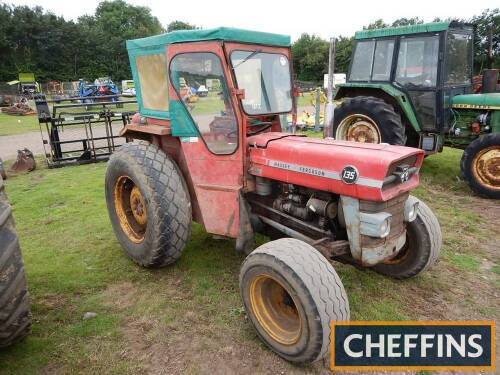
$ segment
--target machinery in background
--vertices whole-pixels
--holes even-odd
[[[121,88],[123,97],[135,97],[136,95],[136,90],[135,85],[133,80],[122,80]]]
[[[355,42],[346,84],[341,84],[334,99],[343,101],[336,109],[333,133],[336,139],[373,143],[385,143],[418,147],[428,154],[440,152],[445,145],[465,150],[461,162],[461,171],[464,178],[474,192],[485,197],[500,199],[500,93],[498,89],[498,69],[483,70],[480,92],[476,93],[479,85],[472,85],[474,25],[451,21],[381,29],[358,31],[355,36]]]
[[[40,86],[38,82],[36,82],[35,77],[33,73],[19,73],[18,80],[14,80],[6,83],[12,86],[17,84],[18,90],[18,95],[22,96],[28,99],[32,99],[34,95],[40,92]]]
[[[128,110],[122,110],[124,105],[130,107],[136,104],[136,100],[117,100],[115,96],[103,96],[49,100],[42,94],[35,96],[35,101],[45,154],[47,164],[50,168],[73,164],[89,163],[108,160],[110,154],[126,141],[123,137],[119,137],[119,133],[123,126],[130,123],[131,116],[136,112],[136,107]],[[90,99],[93,104],[89,110],[88,104],[82,102]],[[75,99],[82,103],[75,103]]]

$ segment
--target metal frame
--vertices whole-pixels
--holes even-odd
[[[60,167],[71,164],[85,164],[108,160],[109,156],[120,146],[114,141],[121,136],[113,131],[113,124],[119,122],[124,126],[131,123],[131,118],[137,111],[122,111],[118,112],[113,109],[137,102],[133,100],[96,102],[92,103],[83,103],[84,100],[93,99],[105,99],[116,98],[116,95],[65,99],[47,100],[44,95],[37,95],[35,101],[46,161],[49,168]],[[79,136],[69,140],[60,141],[60,133],[66,127],[76,127],[83,128],[84,136]],[[105,136],[95,136],[95,126],[104,124]],[[81,147],[64,150],[63,146],[71,145],[81,143]],[[82,111],[70,112],[64,110],[82,108]],[[97,145],[96,141],[106,141],[104,146]],[[102,107],[97,110],[86,111],[90,107]],[[49,107],[49,103],[52,104],[52,112]],[[64,102],[71,102],[68,104],[60,104]],[[76,99],[79,103],[73,103]],[[46,131],[47,137],[43,136]]]

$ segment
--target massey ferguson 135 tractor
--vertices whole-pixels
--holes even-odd
[[[461,162],[462,175],[473,191],[483,196],[500,199],[500,93],[497,88],[498,70],[487,70],[483,76],[482,93],[472,95],[473,25],[455,22],[441,22],[401,27],[360,31],[355,34],[356,41],[346,84],[341,84],[336,96],[336,100],[343,99],[343,103],[336,109],[334,132],[336,139],[376,143],[383,142],[398,145],[405,145],[422,148],[428,154],[442,151],[443,144],[465,150]]]
[[[246,311],[258,334],[266,344],[282,357],[295,362],[310,362],[323,358],[329,347],[329,321],[350,318],[348,299],[343,286],[330,261],[337,260],[371,268],[380,273],[397,278],[411,277],[429,268],[437,259],[441,245],[441,233],[438,221],[429,208],[408,193],[417,186],[424,152],[415,148],[307,138],[281,132],[280,116],[296,112],[293,93],[290,40],[288,36],[225,28],[207,30],[179,31],[127,42],[140,113],[123,129],[122,136],[139,140],[124,145],[109,159],[104,186],[109,214],[116,235],[125,252],[133,260],[144,267],[163,267],[179,259],[189,239],[192,220],[202,224],[209,233],[235,239],[236,250],[248,254],[240,270],[240,288]],[[207,80],[219,81],[221,86],[194,102],[188,102],[181,94],[182,85],[206,85]],[[254,236],[258,231],[276,239],[254,250]]]

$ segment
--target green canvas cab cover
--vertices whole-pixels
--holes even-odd
[[[247,43],[260,44],[284,47],[289,47],[291,44],[290,36],[286,35],[247,30],[234,28],[220,27],[219,28],[191,30],[181,30],[149,37],[127,41],[127,50],[141,50],[153,49],[170,44],[175,43],[215,40],[231,41]]]

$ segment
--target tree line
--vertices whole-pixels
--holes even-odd
[[[122,0],[102,1],[93,15],[83,15],[74,22],[46,11],[41,7],[16,6],[0,3],[0,81],[8,81],[16,79],[19,72],[34,72],[38,81],[58,80],[63,81],[73,81],[82,78],[89,80],[104,76],[110,76],[116,81],[130,78],[131,74],[124,40],[139,38],[175,30],[197,28],[185,21],[172,21],[165,28],[147,7],[131,5]],[[327,71],[329,42],[316,35],[304,33],[292,45],[294,68],[298,80],[320,82]],[[477,25],[477,33],[475,39],[475,66],[478,71],[492,62],[488,54],[489,37],[491,36],[493,47],[493,65],[500,66],[500,14],[497,8],[462,21],[472,22]],[[353,45],[353,37],[338,36],[336,47],[336,72],[347,72]],[[401,18],[388,25],[381,18],[363,28],[370,29],[391,26],[399,26],[423,23],[419,18]]]

